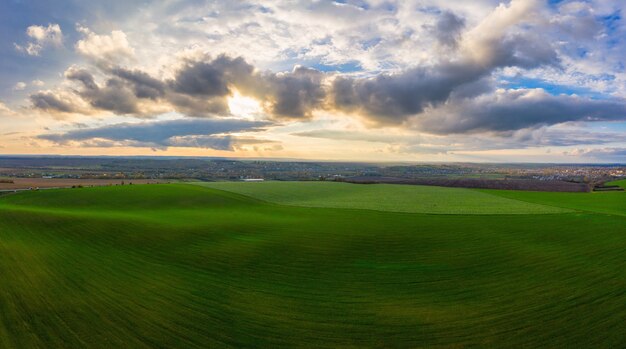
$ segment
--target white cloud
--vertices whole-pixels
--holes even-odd
[[[59,24],[49,24],[47,27],[35,25],[29,26],[26,31],[26,33],[30,39],[30,41],[24,45],[14,44],[14,46],[17,50],[33,56],[38,56],[44,48],[49,46],[58,47],[63,46],[63,34]]]
[[[31,83],[32,85],[37,87],[41,87],[45,85],[45,82],[41,80],[40,80],[36,79],[38,80],[33,80]]]
[[[13,88],[13,90],[17,91],[21,91],[25,89],[27,86],[28,85],[24,82],[17,82]]]
[[[591,158],[599,160],[610,161],[624,161],[626,158],[626,147],[612,147],[594,148],[591,147],[587,148],[579,148],[568,151],[564,151],[563,154],[567,156],[581,157],[586,158]]]
[[[0,101],[0,116],[13,116],[17,115],[17,113],[7,106],[7,105]]]
[[[114,30],[108,35],[100,35],[93,32],[88,28],[78,24],[77,29],[83,35],[83,39],[79,40],[75,45],[76,51],[80,54],[100,64],[109,64],[123,61],[134,56],[134,50],[129,43],[126,34],[120,30]]]

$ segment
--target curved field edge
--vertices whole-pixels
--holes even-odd
[[[470,189],[426,186],[384,184],[371,184],[365,185],[331,182],[198,182],[192,184],[235,193],[276,204],[305,207],[360,209],[405,213],[490,215],[495,214],[552,214],[572,212],[570,209],[520,201]]]

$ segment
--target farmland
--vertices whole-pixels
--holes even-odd
[[[584,212],[590,212],[606,214],[626,216],[626,196],[624,192],[590,193],[545,193],[514,191],[489,191],[490,194],[500,196],[506,198],[537,204],[563,208]]]
[[[153,184],[166,182],[162,180],[157,180],[137,179],[133,180],[117,179],[86,179],[44,178],[11,178],[0,181],[0,190],[14,190],[34,188],[65,188],[75,186],[102,186],[126,184],[130,183],[139,184]]]
[[[199,185],[233,192],[278,204],[309,207],[318,207],[364,209],[397,212],[443,214],[528,214],[559,213],[566,212],[567,209],[525,202],[492,195],[487,193],[468,189],[405,185],[378,184],[374,185],[361,185],[332,182],[268,182],[252,183],[230,182],[210,182],[208,183],[196,183]]]
[[[269,183],[158,184],[36,191],[0,196],[0,347],[320,347],[413,347],[436,348],[483,347],[625,347],[626,334],[623,330],[626,313],[626,193],[535,193],[385,185],[357,185],[333,183]]]
[[[619,186],[623,188],[626,188],[626,179],[622,179],[624,180],[619,180],[606,183],[608,185],[615,185]]]

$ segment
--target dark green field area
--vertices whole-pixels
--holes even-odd
[[[623,188],[626,188],[626,179],[622,179],[624,180],[619,180],[606,183],[606,185],[617,185]]]
[[[501,196],[507,198],[538,204],[570,209],[585,212],[591,212],[612,215],[617,215],[626,216],[626,192],[603,192],[581,193],[565,193],[543,192],[510,191],[492,190],[488,190],[490,194]]]
[[[491,197],[517,207],[551,207],[563,213],[541,214],[437,214],[403,213],[343,208],[316,208],[280,205],[225,191],[193,185],[176,184],[106,187],[28,192],[0,197],[0,347],[33,348],[140,347],[250,347],[519,348],[620,348],[626,346],[626,193],[572,194],[566,198],[548,194],[471,191],[481,198]],[[383,190],[374,199],[384,202],[394,201]],[[453,199],[453,192],[441,191]]]

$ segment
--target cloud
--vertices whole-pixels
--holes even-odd
[[[183,67],[178,70],[174,79],[169,82],[173,91],[179,93],[191,96],[214,97],[221,97],[229,95],[231,92],[228,86],[233,84],[238,85],[244,83],[250,79],[254,72],[254,67],[246,62],[243,58],[231,58],[225,55],[221,55],[212,60],[209,56],[204,56],[197,60],[192,60],[186,59]]]
[[[626,148],[618,147],[607,147],[605,148],[580,148],[570,151],[564,152],[564,155],[580,157],[588,158],[592,158],[607,161],[624,161],[626,158]]]
[[[279,145],[276,141],[246,137],[242,137],[227,135],[221,136],[179,136],[170,138],[167,142],[167,146],[174,147],[182,147],[203,148],[219,150],[232,151],[249,145],[270,144]],[[281,150],[275,148],[273,150]]]
[[[278,73],[266,72],[261,73],[253,66],[240,57],[232,58],[225,55],[220,55],[213,59],[207,55],[203,55],[194,59],[185,59],[183,66],[176,71],[174,79],[167,81],[172,93],[168,99],[182,111],[194,115],[203,115],[207,113],[228,113],[226,98],[232,94],[233,87],[243,94],[252,96],[261,100],[268,114],[275,118],[299,118],[310,117],[311,111],[320,106],[325,98],[325,92],[322,86],[323,73],[314,69],[297,66],[290,72],[282,72]]]
[[[613,143],[626,142],[626,134],[615,132],[589,131],[584,129],[584,125],[576,126],[581,123],[566,123],[558,125],[524,129],[513,131],[495,133],[493,136],[508,140],[516,143],[515,148],[551,146],[561,147],[587,145],[599,145]],[[459,137],[455,135],[451,137]]]
[[[347,112],[365,115],[375,122],[382,124],[399,124],[429,108],[435,107],[445,102],[455,90],[484,79],[498,69],[509,67],[517,67],[528,69],[557,64],[557,54],[548,42],[532,34],[517,31],[517,25],[532,15],[538,6],[538,1],[513,0],[508,6],[501,5],[475,27],[464,35],[458,46],[457,58],[451,59],[443,57],[440,61],[432,65],[412,68],[403,72],[385,73],[369,78],[350,78],[338,77],[333,84],[333,101],[336,108]],[[461,26],[458,19],[450,14],[444,14],[443,26]],[[459,37],[458,32],[453,38]]]
[[[417,141],[418,135],[408,136],[400,136],[396,134],[386,134],[378,132],[349,131],[345,130],[335,130],[317,129],[313,130],[293,133],[291,134],[295,136],[344,141],[360,141],[376,143],[401,143],[413,141]]]
[[[27,28],[27,35],[33,39],[37,42],[42,43],[49,42],[53,44],[58,45],[62,44],[63,37],[62,36],[62,32],[58,24],[50,24],[46,27],[34,25]]]
[[[45,82],[41,80],[40,80],[36,79],[38,80],[33,80],[31,83],[31,85],[38,87],[41,87],[45,85]]]
[[[228,114],[229,112],[226,98],[231,95],[233,86],[240,86],[244,89],[255,91],[258,77],[253,66],[249,64],[242,58],[231,58],[225,55],[220,55],[214,59],[207,55],[202,55],[194,58],[184,58],[182,66],[178,68],[173,79],[166,81],[169,92],[167,98],[179,111],[194,116],[205,116],[213,114]]]
[[[289,73],[266,74],[263,81],[266,86],[269,93],[265,95],[270,106],[269,110],[271,114],[279,118],[310,118],[312,111],[321,107],[326,95],[325,91],[322,85],[324,74],[314,69],[297,66]]]
[[[134,49],[129,44],[126,34],[120,30],[114,30],[108,35],[100,35],[93,32],[88,28],[78,24],[77,29],[84,37],[75,44],[75,48],[78,53],[95,62],[106,66],[114,63],[133,58],[135,53]]]
[[[500,149],[542,146],[578,146],[582,144],[604,144],[604,134],[594,131],[600,137],[555,131],[551,125],[582,121],[626,121],[623,66],[619,36],[609,32],[621,30],[621,24],[603,25],[606,8],[594,8],[595,2],[564,2],[553,5],[541,0],[511,0],[494,7],[495,2],[440,2],[427,0],[399,2],[317,2],[304,6],[302,2],[204,2],[156,4],[115,31],[97,31],[79,26],[80,39],[75,51],[87,59],[82,67],[70,67],[61,86],[31,95],[33,108],[53,113],[115,114],[143,118],[174,111],[190,117],[220,118],[237,116],[228,108],[236,95],[257,100],[254,117],[295,123],[298,136],[392,144],[404,149],[452,149]],[[179,135],[152,144],[163,147],[167,144],[234,144],[222,135]],[[313,117],[324,119],[329,115],[366,128],[360,135],[348,130],[311,130]],[[143,142],[134,137],[110,142]],[[605,56],[614,57],[612,67]],[[551,80],[562,84],[550,87]]]
[[[81,87],[73,92],[95,110],[109,111],[119,115],[149,116],[168,111],[176,111],[191,116],[202,117],[229,116],[228,99],[236,88],[239,93],[258,99],[270,119],[309,119],[315,110],[340,111],[365,116],[379,126],[405,124],[418,130],[436,134],[510,131],[572,121],[626,120],[626,102],[617,98],[597,100],[571,95],[552,95],[541,89],[501,89],[494,91],[489,77],[494,67],[486,67],[467,60],[441,63],[430,67],[418,67],[404,72],[392,74],[384,73],[371,78],[354,78],[298,66],[290,72],[261,72],[242,58],[233,58],[223,55],[212,58],[206,55],[184,59],[170,79],[159,79],[143,71],[115,66],[101,68],[107,79],[99,85],[90,71],[85,68],[71,67],[64,73],[67,80],[79,83]],[[35,108],[70,113],[80,109],[71,104],[72,98],[62,99],[50,91],[33,94],[31,100]],[[553,63],[549,55],[533,63],[539,65]],[[517,57],[506,63],[521,62]]]
[[[103,73],[105,77],[104,83],[98,83],[94,74],[89,69],[76,66],[69,67],[64,75],[67,80],[78,83],[80,88],[64,92],[74,94],[94,109],[108,111],[121,115],[131,115],[141,117],[169,111],[175,111],[195,117],[229,116],[228,98],[234,94],[234,90],[260,100],[268,116],[273,119],[296,118],[309,118],[313,110],[322,107],[326,94],[323,84],[325,74],[314,69],[297,66],[290,72],[261,72],[240,57],[232,58],[222,54],[214,58],[207,55],[201,55],[193,58],[183,58],[170,79],[159,79],[143,71],[112,65],[99,66],[99,73]],[[66,112],[74,108],[69,105],[62,105],[55,100],[48,103],[34,103],[35,108],[47,110],[55,109]],[[41,100],[41,93],[36,93],[30,100]]]
[[[109,71],[114,75],[130,84],[134,93],[137,98],[145,98],[155,100],[162,98],[165,94],[166,85],[161,81],[140,70],[131,70],[118,67],[114,67]]]
[[[245,137],[240,142],[237,137],[229,134],[236,132],[252,132],[262,130],[269,123],[232,119],[214,120],[213,119],[188,119],[152,122],[115,124],[96,128],[78,129],[62,133],[40,135],[38,138],[63,145],[75,142],[90,146],[119,145],[139,147],[150,147],[162,149],[169,147],[190,147],[207,148],[221,150],[232,150],[235,144],[246,143]],[[270,143],[269,140],[262,143]]]
[[[455,88],[467,83],[473,82],[486,74],[482,67],[453,63],[448,63],[429,68],[415,68],[402,73],[390,74],[382,74],[373,78],[366,78],[358,79],[339,77],[334,81],[332,87],[334,104],[337,109],[351,113],[364,115],[376,122],[382,124],[397,124],[401,123],[411,116],[421,113],[426,107],[439,104],[446,101]]]
[[[626,135],[618,132],[608,132],[588,131],[584,129],[584,125],[572,123],[563,125],[547,126],[503,132],[495,132],[476,134],[465,134],[439,135],[415,132],[398,132],[390,129],[364,130],[322,129],[292,133],[295,136],[316,138],[343,142],[352,141],[377,143],[389,145],[395,152],[429,154],[468,151],[539,148],[537,147],[567,147],[585,145],[599,145],[621,143],[626,142]]]
[[[49,24],[47,27],[35,25],[29,26],[26,31],[26,33],[30,40],[27,44],[23,45],[14,44],[15,49],[32,56],[38,56],[44,48],[49,46],[58,47],[62,46],[63,42],[63,34],[59,25],[57,24]]]
[[[28,85],[24,82],[18,82],[13,88],[14,91],[20,91],[24,90],[27,86]]]
[[[59,113],[77,113],[84,112],[84,110],[78,106],[78,102],[72,95],[68,95],[62,92],[49,90],[40,91],[30,95],[30,100],[34,108],[54,114]]]
[[[97,85],[93,76],[85,69],[75,67],[71,67],[65,72],[65,76],[68,80],[81,82],[83,88],[77,92],[84,100],[88,101],[91,106],[98,109],[110,111],[120,115],[129,114],[139,114],[139,109],[137,105],[137,98],[133,91],[121,80],[116,78],[108,79],[103,87]]]
[[[295,119],[310,118],[314,110],[339,111],[365,116],[380,126],[405,124],[421,131],[440,134],[454,133],[501,132],[574,121],[626,120],[626,102],[617,98],[597,100],[571,95],[552,95],[541,89],[501,89],[494,91],[488,70],[483,66],[462,62],[449,62],[430,67],[420,67],[401,73],[380,75],[370,78],[352,78],[298,66],[290,72],[261,72],[240,57],[234,58],[223,55],[213,58],[203,55],[192,59],[186,57],[170,79],[159,79],[143,71],[115,66],[101,69],[106,78],[103,84],[98,84],[89,69],[72,66],[65,73],[65,79],[79,83],[80,87],[72,92],[94,109],[108,111],[119,115],[148,116],[169,111],[175,111],[191,116],[201,117],[229,116],[228,99],[234,91],[258,99],[270,119]],[[51,91],[34,93],[31,97],[35,108],[70,113],[80,109],[71,104],[72,98],[61,99]]]
[[[451,101],[447,104],[438,108],[431,108],[423,114],[411,120],[413,126],[423,131],[441,134],[494,131],[499,132],[516,130],[544,125],[551,125],[573,121],[611,121],[626,120],[626,103],[620,99],[609,99],[597,100],[571,95],[552,95],[541,89],[528,89],[506,90],[501,89],[491,94],[486,94],[476,98]]]
[[[465,19],[460,17],[449,11],[444,11],[437,20],[434,26],[427,26],[427,28],[431,34],[435,37],[440,45],[447,48],[456,48],[461,38],[462,32],[465,26]]]
[[[18,114],[15,112],[4,103],[0,101],[0,116],[14,116]]]

